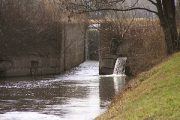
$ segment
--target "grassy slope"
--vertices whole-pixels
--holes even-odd
[[[139,75],[130,85],[132,88],[124,92],[121,96],[117,96],[116,100],[112,104],[107,112],[96,119],[101,120],[108,120],[112,119],[119,120],[180,120],[180,53],[176,53],[166,61],[147,72],[145,72]]]

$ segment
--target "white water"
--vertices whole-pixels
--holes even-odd
[[[117,58],[115,65],[113,74],[116,75],[121,75],[125,74],[125,66],[127,58],[128,57],[121,57]]]

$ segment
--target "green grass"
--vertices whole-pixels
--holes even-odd
[[[180,53],[176,53],[167,60],[161,64],[153,68],[149,71],[143,73],[138,76],[130,83],[131,89],[129,89],[122,94],[118,96],[116,96],[116,100],[112,103],[108,111],[102,115],[97,118],[99,120],[112,120],[110,119],[119,120],[180,120]]]

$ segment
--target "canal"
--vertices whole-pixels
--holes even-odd
[[[97,61],[86,61],[77,67],[61,75],[51,76],[46,76],[38,78],[24,77],[0,79],[0,120],[91,120],[95,118],[104,112],[116,93],[122,89],[125,84],[125,76],[99,76],[99,65]]]

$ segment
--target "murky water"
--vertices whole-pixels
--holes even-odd
[[[0,120],[91,120],[93,119],[106,110],[107,106],[118,91],[121,90],[125,83],[125,76],[118,76],[114,77],[110,76],[99,76],[98,73],[98,62],[94,61],[87,61],[76,68],[62,75],[39,78],[34,79],[32,78],[16,78],[0,79]]]

